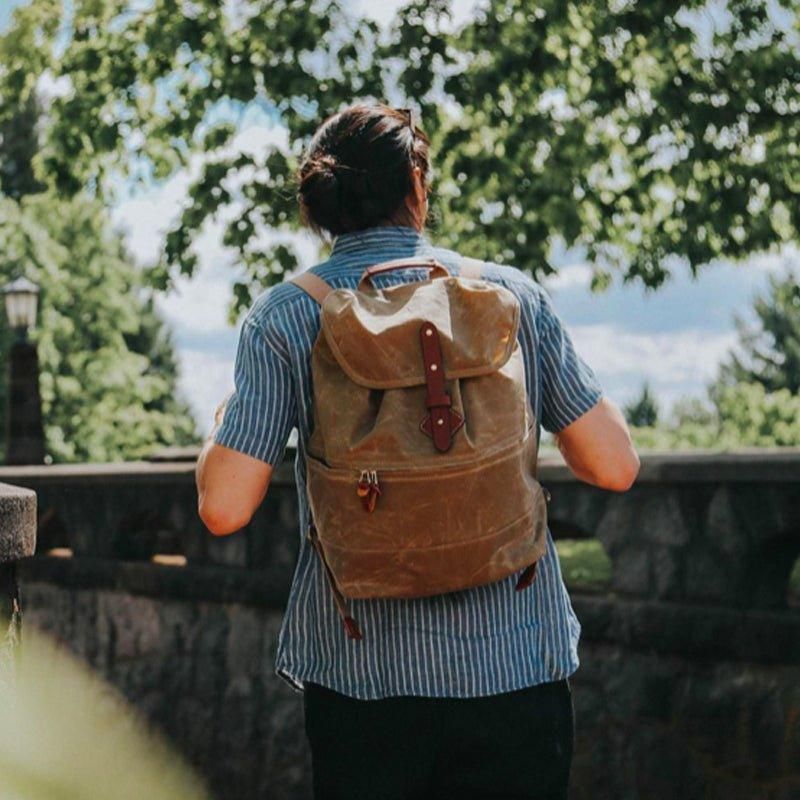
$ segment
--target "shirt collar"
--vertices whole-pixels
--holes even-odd
[[[426,236],[410,226],[377,226],[361,230],[344,233],[335,238],[331,252],[331,256],[336,256],[347,253],[352,253],[365,250],[379,249],[388,246],[403,246],[413,250],[419,246],[429,246],[430,243]]]

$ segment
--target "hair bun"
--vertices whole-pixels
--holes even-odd
[[[333,235],[386,223],[393,219],[406,218],[405,200],[413,188],[412,169],[420,165],[426,184],[428,175],[428,141],[422,130],[412,130],[408,115],[384,105],[365,105],[357,104],[327,118],[313,136],[298,172],[298,191],[302,219],[318,232],[325,231]]]
[[[337,168],[340,166],[335,157],[327,153],[322,153],[315,158],[316,166],[319,172],[333,179],[337,179]]]

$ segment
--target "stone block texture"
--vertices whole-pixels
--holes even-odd
[[[572,678],[577,737],[570,800],[800,800],[800,609],[787,595],[790,570],[800,554],[800,451],[765,453],[643,456],[639,480],[627,494],[605,492],[574,480],[562,465],[542,463],[540,479],[551,490],[550,525],[555,537],[597,537],[612,560],[612,582],[603,592],[571,592],[581,626],[580,667]],[[26,622],[56,637],[125,694],[177,746],[206,778],[217,800],[310,800],[310,760],[303,729],[302,697],[274,674],[275,649],[298,542],[295,488],[288,463],[276,472],[265,504],[244,532],[220,540],[210,536],[197,518],[192,463],[0,469],[0,478],[36,490],[40,502],[39,554],[20,565]],[[1,553],[16,558],[33,551],[29,528]],[[159,554],[185,557],[185,567],[166,567],[152,561]]]

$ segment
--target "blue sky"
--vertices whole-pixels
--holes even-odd
[[[631,400],[648,379],[665,411],[682,394],[700,394],[735,341],[734,313],[748,317],[754,295],[765,290],[769,273],[783,274],[789,266],[800,270],[800,251],[793,249],[780,255],[758,256],[741,265],[724,262],[705,268],[697,279],[680,271],[658,292],[649,292],[637,285],[616,285],[603,294],[593,294],[588,287],[591,269],[576,253],[566,253],[557,278],[544,282],[554,297],[555,306],[569,328],[579,352],[594,369],[609,396],[621,405]],[[195,410],[203,434],[210,428],[213,407],[232,389],[233,363],[239,331],[226,324],[226,305],[236,270],[235,259],[221,244],[222,224],[210,224],[202,233],[197,249],[200,259],[200,271],[192,281],[181,281],[176,291],[158,301],[162,311],[175,333],[181,371],[180,386]],[[160,186],[123,198],[113,210],[115,223],[125,235],[131,250],[141,264],[150,263],[157,255],[166,230],[179,213],[190,177],[183,172]],[[243,151],[255,152],[283,139],[283,131],[263,112],[248,115],[233,146]],[[396,0],[353,0],[354,7],[386,23],[399,4]],[[297,239],[305,268],[317,262],[315,240],[302,233]],[[0,0],[0,30],[7,25],[11,7],[24,0]],[[455,0],[456,18],[466,17],[473,0]]]

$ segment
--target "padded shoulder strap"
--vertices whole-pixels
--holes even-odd
[[[462,277],[478,279],[482,279],[483,277],[484,262],[478,259],[462,256],[459,265],[459,276]]]
[[[333,289],[326,281],[313,273],[306,271],[290,279],[290,281],[296,285],[310,296],[320,305]]]

